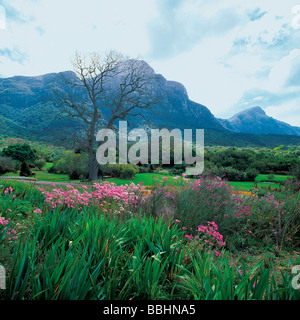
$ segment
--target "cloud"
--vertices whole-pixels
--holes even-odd
[[[300,85],[299,79],[295,79],[295,77],[299,71],[300,67],[300,49],[294,49],[289,52],[289,54],[282,57],[279,61],[275,62],[271,71],[270,72],[267,85],[268,90],[273,91],[282,91],[291,90],[291,86],[292,87],[296,85]]]
[[[217,117],[227,117],[244,108],[259,104],[273,112],[286,105],[297,114],[296,107],[300,100],[299,93],[300,63],[297,57],[300,53],[299,30],[294,29],[291,24],[294,17],[291,10],[295,4],[295,0],[276,1],[272,0],[253,0],[249,1],[231,0],[226,1],[216,0],[126,0],[96,0],[51,0],[2,0],[7,12],[7,30],[0,30],[0,54],[1,72],[2,76],[25,75],[36,75],[52,72],[58,72],[72,68],[71,60],[77,50],[85,55],[94,52],[103,52],[114,49],[132,57],[141,56],[159,73],[163,74],[167,79],[177,81],[184,84],[191,99],[207,106]]]
[[[159,17],[149,24],[149,38],[152,47],[148,57],[155,59],[166,59],[190,50],[196,45],[200,43],[205,38],[211,36],[219,36],[225,34],[240,24],[242,20],[240,13],[234,8],[228,8],[211,13],[210,8],[199,11],[199,1],[188,0],[187,2],[177,1],[171,3],[171,1],[158,1]]]
[[[257,8],[253,11],[248,13],[248,15],[251,21],[255,21],[260,19],[267,13],[266,11],[262,12],[260,8]]]
[[[281,104],[277,105],[271,105],[266,108],[265,109],[266,113],[274,118],[288,123],[292,125],[300,127],[300,116],[299,99],[299,95],[298,97],[298,101],[294,100],[295,101],[286,101]]]
[[[5,57],[9,59],[14,62],[19,62],[17,63],[23,64],[27,57],[27,54],[17,49],[16,48],[12,50],[7,48],[3,49],[0,49],[0,56]]]
[[[72,65],[71,61],[77,51],[86,54],[97,52],[101,53],[111,50],[116,50],[133,57],[144,56],[149,50],[149,44],[147,36],[147,23],[156,13],[155,6],[152,1],[129,0],[125,2],[122,0],[100,1],[88,0],[84,1],[78,0],[35,0],[15,0],[8,5],[8,1],[3,5],[14,13],[15,18],[9,19],[6,30],[0,32],[1,41],[0,48],[3,50],[7,48],[11,50],[17,48],[28,55],[23,64],[12,63],[0,56],[1,73],[6,76],[11,76],[16,74],[29,75],[37,75],[52,72],[58,72],[71,69]]]

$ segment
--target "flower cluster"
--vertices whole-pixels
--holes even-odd
[[[45,202],[49,204],[53,208],[60,206],[65,206],[69,208],[77,208],[80,210],[84,207],[92,206],[100,207],[105,211],[111,210],[113,206],[114,212],[121,212],[126,211],[127,207],[137,205],[141,189],[141,185],[135,185],[133,182],[129,185],[124,185],[118,186],[113,183],[106,182],[102,183],[94,183],[90,192],[86,190],[82,192],[70,185],[69,185],[65,191],[63,188],[54,188],[51,190],[46,190],[40,187],[40,191],[45,195]]]
[[[12,194],[14,190],[12,187],[7,187],[9,188],[4,189],[3,193],[6,195],[8,194]]]
[[[3,231],[6,230],[6,231],[5,233],[11,237],[8,237],[8,240],[16,240],[17,238],[17,232],[16,230],[12,228],[8,228],[8,230],[7,231],[6,228],[6,226],[11,222],[9,218],[7,221],[4,217],[0,217],[0,226],[2,226],[1,231],[0,229],[0,234],[5,232]],[[18,224],[17,222],[16,227],[20,226],[19,222]]]
[[[227,245],[223,239],[223,235],[221,235],[218,231],[218,226],[213,220],[212,222],[208,221],[207,226],[203,225],[199,225],[197,230],[199,233],[197,236],[187,235],[184,237],[190,240],[199,247],[203,250],[213,251],[218,257],[222,254],[218,251]],[[186,227],[182,229],[186,230]]]

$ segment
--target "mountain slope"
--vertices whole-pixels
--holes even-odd
[[[146,114],[156,128],[164,127],[170,129],[177,128],[182,129],[205,129],[205,145],[245,146],[276,146],[280,144],[300,144],[300,137],[294,137],[282,134],[298,134],[295,128],[266,116],[261,108],[239,114],[227,120],[216,119],[208,108],[189,99],[187,91],[183,85],[174,81],[169,81],[159,74],[155,74],[153,69],[145,62],[148,72],[152,72],[155,80],[153,90],[163,97],[162,102],[156,106],[155,114]],[[54,73],[33,77],[18,76],[0,79],[0,134],[6,136],[25,137],[53,142],[57,140],[69,140],[80,131],[81,125],[77,119],[62,117],[60,107],[54,104],[52,87],[58,87],[62,91],[66,90],[62,77],[72,80],[76,79],[74,73],[70,71]],[[249,132],[247,128],[255,121],[259,123],[259,119],[266,121],[278,126],[272,131],[282,135],[265,136],[257,133],[267,133],[262,122],[260,130],[255,129],[253,134],[240,132]],[[281,132],[278,127],[286,129]]]
[[[61,119],[59,107],[54,104],[53,97],[52,88],[57,85],[62,90],[66,90],[62,77],[72,78],[76,75],[72,72],[68,71],[55,74],[55,73],[34,77],[26,77],[20,76],[4,79],[0,79],[0,115],[12,121],[17,125],[26,129],[28,134],[38,134],[43,136],[48,135],[50,130],[72,125],[77,126],[78,122],[72,119]],[[184,129],[207,128],[221,130],[225,130],[219,122],[212,114],[207,107],[189,100],[186,90],[182,84],[172,81],[167,81],[162,75],[156,74],[148,64],[149,72],[153,72],[154,80],[154,90],[159,94],[163,96],[162,103],[155,107],[155,116],[149,113],[148,117],[156,127],[177,128]],[[103,116],[108,116],[104,109]]]
[[[261,108],[257,106],[257,107],[250,108],[238,113],[229,119],[218,119],[221,124],[227,129],[236,132],[246,133],[265,134],[295,135],[300,136],[300,127],[295,127],[266,115],[265,111]]]

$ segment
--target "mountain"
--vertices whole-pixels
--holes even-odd
[[[300,127],[292,126],[284,122],[275,119],[267,115],[263,109],[258,106],[241,111],[232,117],[228,119],[218,119],[221,124],[227,129],[236,132],[244,133],[267,134],[292,135],[300,136]]]
[[[165,99],[165,103],[162,104],[157,111],[159,115],[154,120],[158,127],[165,127],[171,129],[175,128],[184,129],[211,129],[225,131],[224,127],[219,122],[213,115],[207,107],[198,103],[191,101],[184,86],[180,83],[173,81],[168,81],[161,75],[155,74],[155,81],[164,95]]]
[[[63,91],[66,90],[65,84],[62,80],[63,77],[74,82],[75,77],[75,73],[67,70],[66,72],[54,73],[33,77],[18,76],[0,79],[0,116],[6,124],[5,131],[3,125],[0,129],[0,134],[10,133],[15,135],[17,133],[42,137],[58,134],[62,130],[77,130],[79,125],[78,121],[68,118],[62,118],[60,114],[61,110],[54,102],[52,90],[54,86]],[[162,75],[154,73],[153,69],[147,64],[148,72],[153,73],[154,79],[154,90],[163,97],[162,101],[159,105],[155,107],[154,115],[149,113],[148,117],[155,126],[159,128],[165,127],[170,129],[174,128],[185,129],[208,128],[224,131],[226,130],[213,115],[208,108],[189,99],[187,92],[184,86],[178,82],[166,80]],[[104,109],[103,114],[104,117],[109,116]]]
[[[59,88],[62,92],[67,90],[65,82],[62,81],[62,77],[74,81],[76,77],[72,70],[58,73],[52,73],[34,77],[18,76],[0,79],[0,135],[8,137],[19,137],[53,142],[70,141],[81,129],[81,124],[77,119],[63,117],[59,106],[53,100],[53,87]],[[273,119],[277,127],[281,124],[281,131],[272,130],[278,135],[262,135],[263,131],[254,131],[255,134],[243,133],[248,131],[243,126],[243,121],[251,127],[250,120],[254,118],[271,118],[266,116],[262,109],[249,111],[243,117],[243,113],[227,120],[217,119],[206,106],[200,104],[190,100],[184,86],[180,83],[173,81],[169,81],[159,74],[155,74],[152,68],[145,62],[147,72],[153,73],[154,79],[153,90],[163,98],[153,114],[146,114],[156,128],[205,129],[205,145],[246,146],[277,146],[281,144],[300,144],[300,137],[284,135],[285,134],[296,134],[295,128],[288,125]],[[82,92],[75,93],[82,98]],[[108,115],[103,111],[103,117]],[[291,131],[286,131],[289,126]]]

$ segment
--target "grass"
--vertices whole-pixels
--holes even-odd
[[[35,178],[39,181],[61,182],[68,182],[70,181],[68,175],[62,174],[58,174],[50,173],[42,171],[37,170],[33,170],[36,174]],[[19,172],[15,173],[7,173],[2,176],[4,177],[19,177]]]
[[[274,177],[271,181],[269,178],[269,175],[265,174],[260,174],[256,177],[255,182],[241,181],[229,181],[229,184],[233,187],[237,188],[241,190],[248,190],[255,186],[264,188],[268,188],[269,186],[273,189],[281,187],[280,186],[278,182],[282,182],[287,180],[291,178],[291,176],[285,175],[274,175]]]
[[[49,170],[53,165],[53,163],[46,163],[46,165],[41,169],[45,170]]]
[[[272,181],[286,181],[288,179],[292,178],[292,176],[284,175],[274,175],[274,179],[273,177]],[[256,177],[256,181],[270,181],[269,176],[270,175],[265,174],[261,174]]]
[[[39,181],[43,181],[60,182],[69,182],[69,176],[64,174],[59,174],[51,173],[40,171],[34,171],[36,174],[36,179]]]
[[[252,187],[256,186],[254,182],[242,181],[229,181],[228,183],[233,187],[234,187],[240,190],[244,190],[244,191],[252,189]],[[267,188],[267,187],[271,186],[272,189],[277,188],[279,188],[279,184],[278,184],[271,182],[257,182],[257,187]]]
[[[111,178],[107,179],[107,181],[115,183],[118,185],[122,185],[129,184],[132,182],[136,184],[143,182],[145,186],[146,185],[152,185],[156,183],[157,181],[161,181],[163,176],[168,178],[170,182],[173,182],[174,175],[170,175],[166,174],[166,175],[151,173],[140,173],[135,175],[135,177],[131,179],[125,179]]]
[[[106,179],[110,182],[116,183],[118,185],[131,184],[129,183],[133,182],[137,184],[143,181],[145,185],[152,185],[155,183],[155,179],[161,180],[165,175],[171,182],[175,175],[167,175],[169,174],[164,175],[152,173],[141,173],[136,175],[133,179],[122,179],[114,178]],[[256,179],[257,187],[265,188],[271,186],[272,189],[281,187],[276,182],[288,180],[289,176],[279,175],[274,175],[274,181],[266,182],[268,175],[260,174]],[[229,181],[230,185],[240,190],[247,190],[252,189],[252,187],[256,185],[255,182],[247,181]]]

